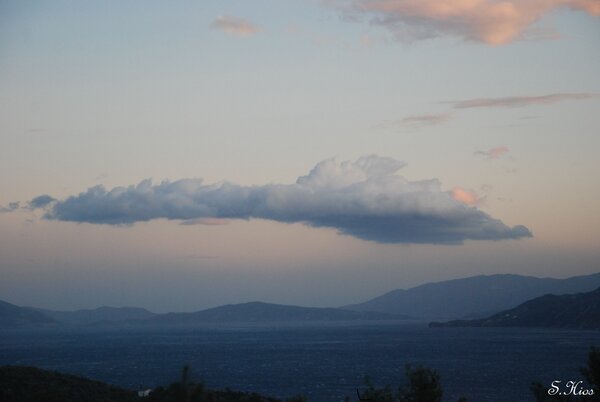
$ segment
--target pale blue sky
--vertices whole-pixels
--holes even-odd
[[[0,1],[0,208],[20,200],[19,210],[0,213],[0,300],[56,308],[77,308],[101,305],[137,305],[159,310],[191,310],[225,303],[256,300],[320,306],[354,303],[399,287],[469,275],[505,272],[560,277],[597,271],[600,254],[600,192],[597,187],[600,122],[600,26],[598,17],[580,10],[550,7],[516,37],[494,46],[482,38],[466,38],[425,18],[420,30],[438,29],[438,38],[396,40],[394,28],[371,23],[373,16],[346,12],[332,2],[312,0],[161,2],[157,1],[69,2]],[[179,221],[153,220],[123,227],[42,219],[43,211],[26,209],[28,200],[47,193],[60,201],[100,184],[107,188],[134,185],[149,177],[155,181],[202,177],[207,184],[226,180],[241,186],[293,183],[326,158],[350,162],[371,153],[407,162],[398,173],[410,181],[438,178],[445,193],[460,187],[480,198],[475,207],[508,226],[525,225],[534,237],[505,240],[467,240],[464,245],[380,244],[336,233],[336,227],[316,228],[267,220],[229,220],[227,225],[179,225]],[[517,107],[455,108],[457,100],[515,98],[529,100]],[[244,21],[257,29],[252,35],[233,35],[213,26],[219,16]],[[494,159],[478,153],[505,146],[509,151]],[[541,96],[560,94],[553,103],[543,103]],[[539,15],[527,8],[523,15]]]

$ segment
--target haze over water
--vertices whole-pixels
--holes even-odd
[[[81,329],[74,331],[57,330],[33,332],[1,333],[0,363],[31,365],[89,377],[132,389],[143,389],[178,381],[183,364],[190,364],[193,381],[202,381],[206,387],[249,391],[284,398],[300,394],[307,396],[309,401],[341,401],[347,396],[355,399],[356,389],[364,390],[364,377],[368,375],[377,386],[391,385],[395,389],[403,384],[405,365],[433,367],[440,373],[445,401],[455,401],[462,396],[474,401],[529,401],[533,399],[529,387],[532,381],[539,381],[547,387],[554,380],[580,379],[579,367],[584,365],[590,344],[598,344],[599,335],[593,331],[542,330],[536,329],[451,328],[430,330],[423,324],[396,323],[390,324],[338,324],[233,326],[216,328],[188,327],[117,330]]]

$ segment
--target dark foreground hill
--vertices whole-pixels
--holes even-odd
[[[5,327],[10,327],[28,325],[56,324],[55,320],[35,310],[24,307],[20,307],[0,300],[0,328]]]
[[[600,329],[600,288],[591,292],[566,295],[545,295],[526,302],[512,309],[495,314],[485,319],[469,320],[457,320],[444,323],[431,323],[430,327],[537,327],[583,329]]]
[[[40,369],[32,367],[10,366],[1,366],[0,371],[0,401],[15,402],[120,402],[140,401],[136,392],[119,388],[100,382],[94,381],[80,377]]]
[[[401,289],[395,290],[363,303],[343,307],[356,311],[371,311],[398,314],[404,314],[427,319],[449,319],[482,318],[497,312],[512,308],[528,300],[547,294],[566,294],[592,291],[600,286],[600,273],[590,275],[573,277],[565,279],[544,278],[516,275],[499,275],[479,276],[426,284],[405,290]]]
[[[207,323],[256,322],[298,322],[321,321],[380,320],[405,319],[409,317],[382,313],[352,311],[334,308],[314,308],[274,304],[259,302],[249,302],[240,304],[226,305],[191,313],[171,313],[158,315],[146,321],[147,323],[160,324],[182,323],[180,324]]]
[[[137,392],[116,387],[102,382],[90,380],[85,378],[32,367],[14,366],[0,366],[0,401],[5,402],[165,402],[188,401],[235,402],[282,402],[278,399],[263,396],[255,393],[250,393],[227,390],[212,390],[206,389],[201,385],[186,380],[179,383],[174,383],[165,388],[159,387],[154,390],[147,396],[139,397]],[[286,400],[292,402],[305,400],[301,397]]]

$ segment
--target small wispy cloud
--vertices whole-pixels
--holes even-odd
[[[211,23],[211,27],[214,29],[220,30],[228,34],[240,37],[247,37],[255,34],[259,32],[260,28],[254,24],[244,19],[230,16],[223,15],[218,17]]]
[[[454,36],[491,45],[501,45],[520,39],[528,39],[526,33],[532,29],[535,23],[556,9],[565,8],[582,11],[600,17],[600,1],[595,0],[435,0],[320,0],[336,8],[349,20],[356,21],[366,17],[372,24],[386,27],[398,40],[414,40],[445,36]],[[533,31],[533,36],[539,36]]]
[[[485,157],[489,159],[498,159],[503,156],[507,154],[509,152],[509,148],[505,146],[498,146],[485,151],[477,151],[473,153],[476,155],[480,155]]]
[[[12,212],[20,208],[20,203],[18,202],[12,202],[7,205],[9,206],[2,207],[4,206],[0,206],[0,213],[5,213]]]
[[[29,208],[32,209],[43,208],[55,201],[56,201],[56,199],[48,195],[41,195],[32,199],[29,203]]]
[[[446,192],[438,179],[410,181],[396,173],[407,164],[396,159],[370,155],[352,161],[338,162],[332,159],[319,162],[307,175],[299,177],[293,184],[270,184],[259,186],[246,186],[229,183],[206,184],[200,179],[189,179],[153,184],[151,180],[145,180],[136,185],[114,188],[108,191],[102,186],[93,187],[82,193],[58,201],[34,203],[45,206],[45,219],[96,224],[125,225],[162,218],[181,221],[220,222],[231,219],[264,219],[286,223],[300,223],[313,227],[335,228],[339,233],[374,242],[387,243],[461,244],[466,240],[494,240],[532,237],[531,232],[523,225],[511,227],[475,207],[479,199],[475,193],[459,188]]]
[[[378,127],[393,128],[405,130],[415,130],[423,127],[440,125],[450,120],[452,116],[449,114],[424,114],[420,115],[410,115],[398,120],[389,121],[377,125]]]
[[[418,125],[416,126],[425,125],[438,125],[448,121],[451,117],[447,114],[425,114],[423,115],[414,115],[408,116],[398,121],[399,124],[404,125]]]
[[[573,100],[582,100],[594,98],[598,98],[600,94],[588,93],[558,93],[554,94],[537,96],[518,96],[510,97],[488,98],[476,98],[453,102],[454,108],[461,109],[486,107],[491,108],[515,108],[524,107],[532,105],[539,105],[552,104],[564,101]]]

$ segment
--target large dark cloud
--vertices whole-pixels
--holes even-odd
[[[117,225],[162,218],[186,221],[205,218],[234,219],[258,218],[290,223],[300,222],[310,226],[334,228],[340,233],[380,243],[426,243],[459,244],[468,239],[514,239],[532,236],[525,226],[510,227],[472,206],[467,205],[453,198],[452,192],[443,191],[439,180],[409,181],[396,173],[405,163],[389,158],[368,155],[353,162],[324,161],[315,166],[309,174],[301,177],[293,184],[272,184],[261,186],[242,186],[230,183],[206,184],[200,179],[187,179],[156,184],[147,179],[134,186],[115,188],[109,191],[98,185],[78,195],[50,204],[45,217],[53,220]]]

